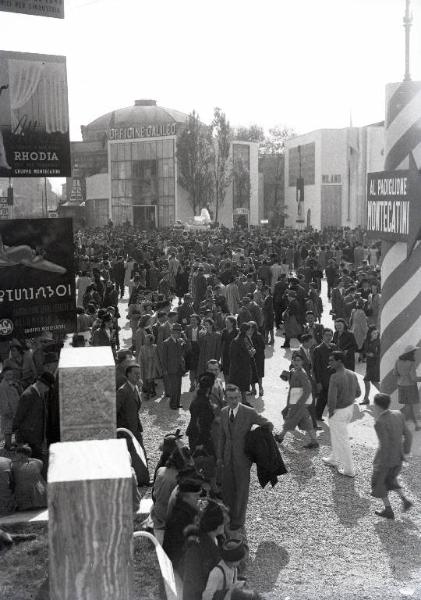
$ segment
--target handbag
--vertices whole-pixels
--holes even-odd
[[[217,568],[221,571],[222,571],[224,579],[223,587],[221,590],[217,590],[214,594],[212,598],[212,600],[224,600],[228,591],[229,591],[226,586],[226,577],[224,569],[219,565],[216,565],[216,569]]]
[[[303,395],[303,388],[293,387],[290,390],[289,394],[288,403],[291,405],[295,405]],[[305,400],[305,405],[311,405],[313,401],[313,398],[311,392],[310,394],[306,401]]]

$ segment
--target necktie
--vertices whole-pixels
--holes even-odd
[[[234,421],[234,414],[232,408],[230,411],[230,414],[229,418],[231,423],[235,422]]]

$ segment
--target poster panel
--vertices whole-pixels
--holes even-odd
[[[64,0],[0,0],[0,11],[26,14],[30,15],[50,17],[60,18],[64,19]]]
[[[64,334],[76,331],[75,273],[73,255],[73,227],[71,218],[15,219],[0,222],[0,342],[15,338],[30,338],[35,337],[44,330],[50,330],[56,338],[62,338]]]
[[[385,171],[367,174],[367,232],[370,237],[393,241],[407,241],[410,232],[411,206],[415,202],[419,202],[420,185],[418,173],[408,170],[400,171]]]
[[[67,177],[71,175],[70,148],[66,57],[58,56],[0,51],[0,177]]]

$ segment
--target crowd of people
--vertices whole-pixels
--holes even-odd
[[[347,429],[357,397],[362,405],[370,403],[370,387],[380,388],[380,245],[369,245],[363,230],[331,229],[322,232],[256,228],[248,230],[214,230],[191,233],[172,231],[141,232],[129,227],[110,227],[78,232],[75,237],[77,329],[71,341],[72,346],[110,346],[116,361],[116,387],[117,427],[130,432],[135,442],[128,446],[138,484],[152,486],[153,510],[145,525],[152,529],[183,579],[185,600],[212,599],[217,591],[226,591],[224,598],[259,597],[245,585],[241,572],[247,550],[244,535],[251,465],[255,462],[262,487],[286,472],[280,452],[286,434],[298,427],[308,433],[307,450],[319,448],[318,432],[328,418],[332,451],[323,461],[346,477],[356,476]],[[48,458],[48,444],[59,440],[57,387],[55,377],[61,344],[46,330],[35,340],[12,340],[3,362],[0,387],[0,418],[6,449],[24,454],[33,487],[40,489]],[[403,414],[389,410],[390,398],[384,394],[374,396],[380,447],[373,472],[372,494],[385,502],[379,516],[394,518],[388,496],[389,490],[399,490],[405,511],[413,505],[401,492],[397,479],[404,455],[409,453],[412,439],[406,421],[411,420],[419,431],[419,399],[414,357],[417,348],[411,347],[395,362]],[[189,424],[184,436],[179,430],[165,436],[155,474],[150,474],[139,411],[143,402],[162,397],[172,411],[181,409],[182,377],[188,376],[191,395]],[[300,345],[292,349],[290,368],[280,375],[289,385],[282,430],[273,433],[273,424],[253,409],[253,398],[264,396],[265,354],[275,341],[275,331],[284,338],[282,348],[291,349],[291,340],[298,338]],[[10,459],[0,458],[0,514],[22,507],[13,481],[15,468]],[[122,299],[127,300],[127,321],[131,330],[131,344],[122,348],[120,327]],[[365,363],[364,396],[355,373],[356,362]],[[331,314],[334,328],[325,327],[321,320],[325,310]],[[328,305],[322,305],[321,288],[324,277],[327,283]],[[33,493],[32,506],[39,506],[44,496]],[[384,451],[389,444],[395,449],[393,453]],[[8,488],[9,499],[1,492]]]

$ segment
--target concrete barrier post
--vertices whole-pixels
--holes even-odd
[[[50,600],[131,600],[132,584],[132,538],[133,534],[132,479],[129,455],[125,440],[99,440],[93,441],[69,442],[54,444],[50,447],[50,461],[48,475],[49,544]]]

